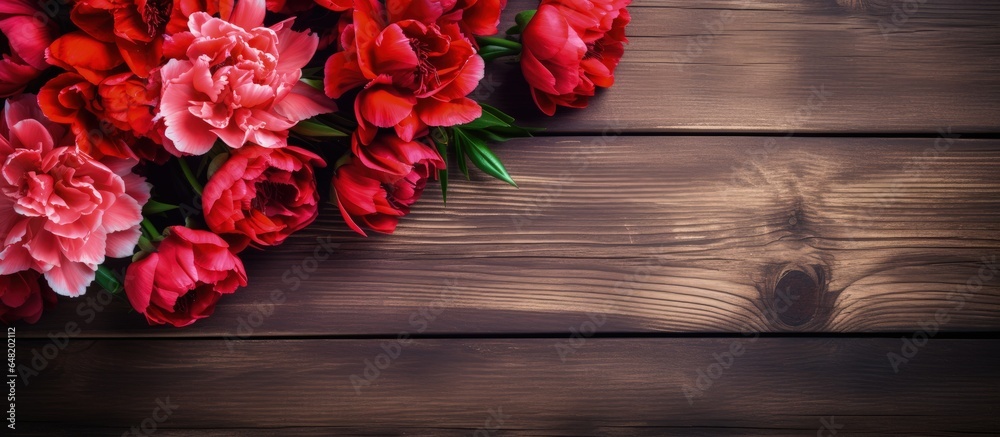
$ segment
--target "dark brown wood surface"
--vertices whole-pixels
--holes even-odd
[[[1000,360],[1000,341],[931,339],[895,372],[886,355],[899,352],[904,342],[898,338],[839,339],[735,337],[712,339],[587,339],[562,361],[556,347],[568,339],[466,339],[410,340],[367,385],[353,386],[352,375],[364,378],[366,365],[385,353],[380,340],[295,340],[243,342],[231,350],[217,340],[80,340],[64,353],[74,358],[61,360],[24,390],[24,429],[71,425],[106,427],[99,436],[140,424],[161,401],[178,407],[160,427],[181,436],[188,427],[241,436],[245,428],[263,428],[278,433],[296,427],[299,435],[353,434],[370,425],[370,434],[473,435],[495,413],[504,418],[499,435],[704,435],[737,434],[816,435],[825,422],[841,426],[837,435],[889,431],[904,435],[929,435],[937,432],[987,433],[1000,427],[1000,406],[995,402],[1000,376],[989,362]]]
[[[495,147],[520,186],[519,190],[475,174],[473,182],[453,178],[446,207],[434,185],[394,235],[361,238],[346,230],[334,208],[326,206],[318,222],[276,250],[246,255],[251,286],[221,300],[215,315],[183,330],[150,326],[121,299],[98,293],[63,302],[35,325],[17,326],[17,361],[38,372],[16,390],[19,435],[121,435],[142,424],[166,398],[180,407],[156,425],[156,436],[389,435],[991,435],[1000,433],[1000,342],[1000,139],[1000,3],[982,0],[639,1],[632,7],[631,43],[613,88],[599,94],[587,111],[561,111],[554,119],[537,116],[512,65],[495,68],[475,96],[518,114],[526,124],[549,127],[544,136]],[[389,363],[370,381],[364,378],[368,363]],[[399,335],[417,338],[397,350],[391,344]],[[509,11],[528,9],[533,2],[513,0]],[[355,392],[351,375],[371,383]],[[725,354],[743,345],[731,365]]]
[[[325,209],[320,221],[279,248],[248,256],[250,287],[222,300],[214,316],[185,329],[148,328],[140,314],[128,314],[125,300],[93,317],[73,304],[63,305],[26,335],[39,337],[73,319],[85,324],[81,336],[234,336],[251,316],[261,318],[249,336],[390,334],[422,327],[425,334],[501,333],[565,333],[594,313],[608,318],[601,332],[877,332],[915,330],[941,310],[949,313],[948,331],[995,330],[1000,326],[1000,246],[1000,142],[993,140],[829,138],[718,137],[619,137],[603,139],[556,137],[510,142],[497,150],[521,186],[518,190],[494,181],[453,181],[447,207],[433,190],[401,224],[396,235],[365,238],[349,233],[333,207]],[[329,256],[318,237],[340,245]],[[420,314],[434,306],[433,320]],[[780,278],[797,271],[779,287]]]
[[[630,132],[769,132],[783,135],[789,133],[935,133],[950,126],[956,131],[994,133],[1000,125],[1000,83],[996,79],[1000,66],[1000,3],[988,0],[793,0],[771,1],[750,0],[702,1],[635,0],[628,33],[631,43],[616,76],[619,85],[605,92],[586,111],[561,111],[556,120],[532,115],[529,122],[560,132],[598,132],[610,127]],[[505,108],[524,108],[523,79],[500,70],[487,74],[487,85],[478,93]],[[534,7],[531,1],[510,1],[509,12]]]

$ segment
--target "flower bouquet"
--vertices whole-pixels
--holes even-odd
[[[516,14],[515,25],[497,36],[505,0],[43,0],[4,0],[0,5],[0,98],[4,98],[0,125],[0,321],[35,323],[59,296],[80,297],[94,284],[126,298],[150,324],[188,325],[211,314],[218,299],[248,284],[240,252],[277,246],[316,219],[323,200],[336,204],[346,226],[358,233],[392,233],[432,180],[447,190],[449,161],[468,177],[470,163],[489,175],[515,184],[488,144],[532,134],[503,112],[471,98],[490,61],[519,62],[534,102],[543,113],[553,116],[557,107],[584,108],[597,88],[610,87],[624,47],[628,0],[543,0],[537,9]]]

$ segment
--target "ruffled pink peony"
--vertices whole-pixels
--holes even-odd
[[[94,279],[96,268],[108,257],[122,257],[131,255],[140,235],[141,207],[149,199],[149,188],[142,178],[130,172],[134,162],[117,159],[96,160],[73,146],[73,139],[64,128],[46,119],[39,108],[35,95],[20,95],[7,101],[0,122],[0,240],[5,245],[0,254],[0,275],[7,275],[31,269],[43,273],[48,283],[56,293],[69,296],[80,296]]]
[[[165,55],[172,58],[160,71],[162,82],[160,116],[165,122],[166,147],[176,155],[200,155],[208,152],[218,138],[232,148],[240,148],[249,141],[270,149],[286,146],[287,130],[301,120],[337,109],[334,103],[320,92],[301,82],[301,68],[307,64],[317,49],[318,39],[316,35],[291,30],[292,20],[287,20],[268,28],[262,26],[265,13],[265,0],[240,0],[228,22],[199,11],[190,15],[188,23],[190,31],[169,36],[165,45]]]

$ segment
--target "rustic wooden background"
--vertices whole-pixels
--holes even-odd
[[[1000,79],[1000,3],[987,0],[832,0],[754,1],[637,0],[617,86],[594,99],[590,109],[542,118],[529,109],[524,83],[508,65],[495,68],[476,95],[548,129],[543,136],[496,147],[521,189],[476,176],[473,182],[452,181],[447,207],[433,188],[393,236],[358,237],[346,230],[334,208],[327,207],[317,223],[276,250],[248,256],[251,287],[221,301],[214,316],[186,329],[151,328],[123,302],[101,294],[63,303],[36,325],[18,327],[18,358],[43,368],[17,391],[18,430],[26,435],[118,435],[153,431],[158,435],[600,435],[952,435],[1000,433],[1000,271]],[[510,0],[510,12],[534,7],[529,0]]]

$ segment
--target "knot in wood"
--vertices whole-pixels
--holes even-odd
[[[824,311],[824,307],[829,305],[827,297],[827,283],[824,269],[820,266],[809,266],[787,265],[772,270],[771,276],[762,289],[762,295],[767,312],[771,320],[790,327],[799,327],[812,322],[824,322],[816,318],[824,318],[830,312]]]

